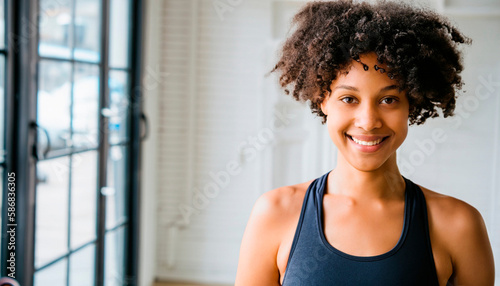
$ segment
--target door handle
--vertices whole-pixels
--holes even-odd
[[[30,124],[30,128],[34,129],[35,131],[42,130],[46,137],[47,143],[47,145],[45,149],[42,153],[42,157],[40,159],[40,157],[38,153],[38,139],[33,145],[32,150],[32,154],[33,156],[37,161],[42,158],[42,159],[46,157],[51,148],[51,146],[50,137],[47,130],[36,123],[37,122],[32,121]]]

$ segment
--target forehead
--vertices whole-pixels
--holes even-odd
[[[349,66],[348,65],[344,71],[339,72],[337,78],[332,82],[331,87],[333,88],[339,85],[345,85],[358,86],[369,85],[370,87],[377,86],[397,85],[397,81],[391,78],[386,65],[378,62],[376,55],[373,53],[371,54],[361,55],[358,60],[352,60]]]

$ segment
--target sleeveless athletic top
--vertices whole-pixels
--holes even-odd
[[[395,247],[388,252],[374,256],[354,256],[343,252],[330,245],[325,237],[322,222],[322,201],[329,172],[321,177],[314,180],[308,188],[305,196],[298,224],[291,248],[283,282],[283,286],[300,285],[309,286],[322,285],[356,286],[375,285],[392,286],[396,285],[407,286],[439,286],[429,235],[426,204],[422,190],[411,181],[403,176],[405,187],[404,226],[398,242]]]

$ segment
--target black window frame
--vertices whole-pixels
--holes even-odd
[[[5,108],[10,111],[6,113],[6,155],[4,167],[4,183],[8,172],[15,172],[16,176],[16,278],[22,286],[33,286],[35,269],[34,262],[36,200],[35,194],[37,126],[36,121],[37,72],[38,54],[38,0],[21,0],[11,1],[3,0],[5,4],[6,28],[6,65]],[[140,176],[141,140],[146,137],[141,135],[141,125],[146,118],[142,110],[142,93],[141,82],[142,74],[143,26],[143,14],[144,4],[142,0],[131,0],[131,19],[129,68],[130,72],[129,96],[130,102],[130,122],[129,126],[130,142],[128,150],[129,164],[127,175],[129,189],[127,201],[128,205],[128,220],[124,251],[126,264],[124,269],[125,285],[138,285],[139,251]],[[101,76],[107,79],[109,38],[109,13],[110,0],[102,0],[101,16],[103,20],[101,36]],[[104,231],[97,233],[95,285],[104,285]],[[5,261],[9,254],[6,238],[6,224],[2,219],[2,233],[0,242],[3,249],[1,260]],[[102,167],[107,157],[106,149],[109,143],[105,140],[99,140],[99,163]],[[106,95],[107,80],[100,91],[100,107],[106,104]],[[99,168],[99,188],[106,185],[106,178],[102,176],[103,170]],[[98,198],[98,206],[104,209],[105,199],[101,194]],[[97,224],[105,224],[105,216],[98,213]],[[5,200],[3,200],[2,218],[6,218]],[[6,266],[1,268],[0,273],[4,277],[7,273]],[[100,126],[108,126],[105,119],[99,122]],[[5,197],[6,191],[1,194]]]

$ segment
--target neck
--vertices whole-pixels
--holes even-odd
[[[368,171],[359,170],[354,167],[339,153],[337,160],[337,167],[329,174],[327,184],[327,194],[335,194],[349,197],[357,201],[376,200],[400,199],[404,197],[405,182],[400,173],[396,163],[396,154],[390,157],[383,165],[378,168]]]

